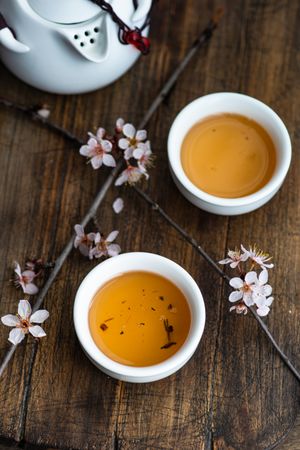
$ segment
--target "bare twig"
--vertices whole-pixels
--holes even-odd
[[[165,98],[169,93],[180,75],[184,70],[187,64],[195,54],[196,50],[200,48],[207,43],[216,27],[220,18],[220,14],[216,14],[211,20],[206,28],[202,32],[177,67],[165,84],[163,88],[151,104],[138,127],[143,129]],[[0,105],[25,113],[32,119],[41,123],[50,129],[55,131],[76,143],[82,144],[82,141],[77,138],[74,134],[40,116],[36,111],[36,107],[29,108],[25,106],[0,97]],[[56,260],[54,268],[38,296],[32,311],[35,311],[40,307],[48,291],[55,279],[68,256],[71,252],[73,248],[74,237],[72,237]],[[95,198],[82,221],[81,225],[86,226],[89,221],[95,217],[97,210],[110,187],[120,171],[123,165],[122,159],[120,160],[105,181]],[[12,345],[6,354],[0,366],[0,376],[1,376],[16,350],[16,346]]]

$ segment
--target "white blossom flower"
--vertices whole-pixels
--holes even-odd
[[[257,313],[260,316],[265,316],[269,313],[270,309],[270,305],[271,305],[274,299],[271,297],[266,298],[262,296],[260,298],[256,299]]]
[[[108,139],[103,139],[106,133],[103,128],[98,128],[96,135],[89,133],[90,138],[86,145],[81,146],[79,151],[81,155],[86,156],[94,169],[98,169],[104,164],[105,166],[114,167],[116,166],[116,162],[114,158],[110,153],[113,147],[112,143]]]
[[[38,310],[32,314],[31,305],[27,300],[19,300],[18,311],[17,315],[9,314],[0,318],[3,324],[10,327],[15,327],[10,331],[8,340],[13,344],[16,345],[20,343],[28,333],[32,334],[34,337],[39,338],[46,336],[46,334],[42,327],[34,324],[40,324],[44,322],[49,316],[48,311],[44,310]]]
[[[38,288],[33,282],[34,279],[36,275],[34,271],[30,270],[26,270],[22,272],[20,266],[16,261],[15,264],[15,278],[14,282],[17,287],[20,286],[25,294],[33,295],[37,293],[39,289]]]
[[[147,138],[147,130],[140,130],[136,131],[135,127],[131,124],[127,123],[122,126],[122,132],[125,137],[119,139],[118,144],[119,148],[125,151],[124,154],[124,158],[128,161],[133,155],[133,150],[144,146],[144,142]]]
[[[82,225],[76,224],[74,228],[76,235],[75,239],[74,240],[74,247],[79,249],[80,252],[85,256],[89,256],[89,252],[92,247],[96,234],[94,233],[90,233],[86,234]]]
[[[232,268],[236,268],[241,262],[245,262],[248,258],[248,254],[246,253],[245,252],[241,254],[241,252],[237,250],[234,251],[230,250],[228,252],[228,258],[222,259],[224,260],[219,261],[219,264],[230,264],[231,269]]]
[[[245,254],[254,262],[260,266],[262,268],[264,268],[269,269],[274,267],[274,263],[267,263],[271,258],[269,255],[258,249],[254,245],[253,249],[251,246],[248,251],[242,244],[241,248],[244,253]]]
[[[262,297],[266,297],[271,294],[272,290],[271,286],[266,284],[268,279],[268,272],[264,269],[257,278],[257,273],[253,271],[247,273],[244,280],[238,277],[235,277],[230,280],[229,284],[237,290],[232,292],[229,297],[229,302],[235,302],[241,300],[249,307],[255,304],[257,299]]]
[[[114,201],[112,206],[115,213],[118,214],[122,211],[124,206],[124,202],[122,198],[119,197]]]
[[[131,185],[134,184],[140,180],[142,176],[146,176],[146,180],[149,176],[147,173],[143,173],[139,167],[128,165],[126,169],[122,172],[115,182],[115,185],[118,186],[123,185],[121,184],[127,183]]]
[[[144,173],[147,173],[147,167],[151,166],[153,158],[153,155],[151,150],[150,141],[146,141],[148,142],[143,143],[137,148],[133,150],[133,156],[138,162],[138,166],[140,170]]]
[[[95,243],[95,247],[91,248],[89,254],[90,259],[97,258],[99,258],[103,256],[107,257],[107,256],[111,257],[116,256],[120,253],[121,249],[119,245],[112,242],[118,237],[119,231],[114,230],[116,231],[113,231],[108,235],[106,239],[98,232],[95,237],[94,241]]]

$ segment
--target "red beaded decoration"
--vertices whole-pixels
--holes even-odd
[[[148,54],[150,49],[150,40],[146,37],[142,36],[141,31],[138,29],[134,29],[136,30],[132,30],[124,31],[122,37],[125,43],[132,45],[136,48],[144,55]]]
[[[105,0],[90,0],[99,6],[102,10],[106,11],[110,15],[112,19],[117,25],[119,29],[118,31],[118,35],[120,42],[126,45],[132,45],[137,49],[144,55],[148,54],[150,50],[150,42],[148,38],[142,35],[142,31],[149,25],[150,21],[150,17],[154,4],[157,0],[152,0],[151,8],[148,13],[143,25],[139,28],[131,29],[121,20],[115,12],[110,4]],[[137,1],[133,0],[135,8],[137,7]]]

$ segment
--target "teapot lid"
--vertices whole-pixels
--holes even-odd
[[[100,8],[90,0],[27,0],[32,9],[39,15],[45,19],[55,23],[66,24],[79,23],[90,19],[100,13]]]

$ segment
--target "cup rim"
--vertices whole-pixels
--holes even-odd
[[[178,180],[186,190],[201,200],[217,206],[234,207],[248,205],[256,202],[264,198],[273,193],[276,188],[281,185],[288,171],[291,160],[291,142],[289,134],[285,125],[276,112],[263,102],[253,97],[244,94],[232,92],[215,92],[199,97],[189,103],[178,113],[173,122],[170,129],[168,139],[168,156],[170,167]],[[270,180],[261,188],[257,191],[247,196],[234,198],[225,198],[216,196],[208,193],[202,190],[192,183],[185,173],[180,160],[181,141],[179,149],[176,136],[177,132],[181,125],[182,118],[190,113],[197,106],[201,111],[201,104],[208,100],[214,100],[217,98],[228,101],[239,98],[243,101],[258,107],[263,108],[265,113],[273,120],[281,134],[285,143],[285,151],[282,155],[282,162],[277,167]],[[190,128],[186,128],[186,134],[196,122],[193,122]],[[221,110],[215,114],[222,114]],[[209,113],[206,117],[213,115]],[[225,107],[224,113],[227,111]],[[255,119],[255,113],[253,118]]]
[[[190,358],[196,349],[199,343],[203,333],[206,318],[204,300],[200,289],[189,273],[178,264],[167,258],[153,253],[143,252],[131,252],[121,254],[100,263],[89,272],[82,281],[76,293],[73,310],[73,318],[76,334],[84,350],[92,360],[98,365],[117,375],[132,378],[146,378],[160,375],[162,379],[165,373],[170,374],[174,372]],[[108,269],[112,268],[119,261],[124,259],[124,270],[112,273],[111,279],[119,274],[129,272],[137,269],[127,269],[126,266],[130,260],[141,258],[151,260],[157,264],[158,270],[147,269],[147,264],[139,269],[160,274],[159,269],[159,264],[168,265],[177,276],[185,279],[191,289],[194,300],[193,301],[198,303],[199,312],[197,317],[192,317],[191,326],[186,340],[175,354],[158,364],[142,367],[129,366],[116,362],[105,355],[97,346],[93,339],[89,329],[86,325],[85,319],[88,321],[88,313],[91,301],[98,289],[102,286],[100,281],[94,292],[89,294],[86,292],[87,286],[95,276],[100,274],[104,267]],[[191,300],[186,296],[190,309],[191,307]],[[82,318],[82,308],[84,309],[86,317]],[[169,278],[176,285],[176,280]],[[104,283],[109,280],[105,279]]]

